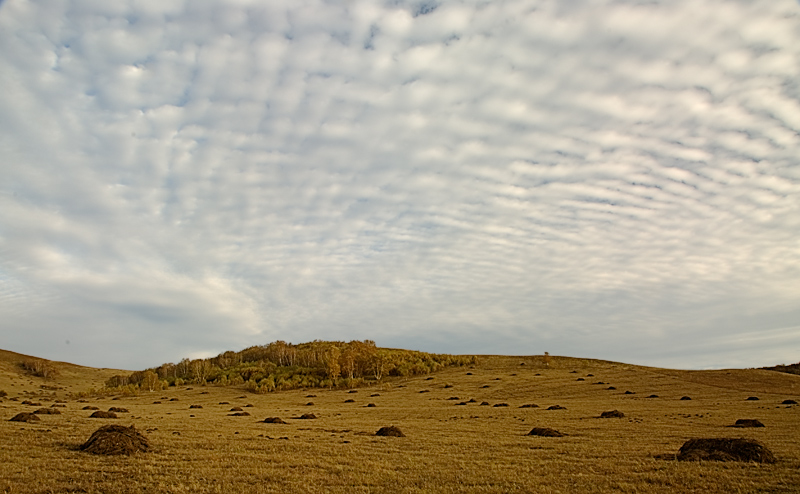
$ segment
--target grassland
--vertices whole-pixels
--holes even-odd
[[[257,395],[232,387],[183,386],[132,397],[99,397],[84,403],[66,397],[86,380],[101,382],[116,371],[76,368],[48,383],[64,390],[41,389],[41,379],[27,376],[13,366],[0,367],[0,387],[10,394],[0,402],[0,491],[18,493],[80,492],[94,493],[165,492],[486,492],[629,492],[633,493],[690,492],[798,492],[800,488],[800,407],[780,404],[787,399],[800,400],[800,377],[763,370],[677,371],[590,360],[554,357],[548,367],[540,357],[496,357],[483,357],[471,368],[450,368],[425,377],[394,378],[377,385],[350,390],[304,389]],[[679,462],[668,458],[688,439],[698,437],[744,437],[762,440],[779,459],[775,464],[704,462]],[[109,423],[134,425],[148,436],[152,451],[127,457],[109,457],[86,454],[77,449],[95,429]],[[8,422],[14,414],[38,408],[20,403],[34,396],[45,408],[64,400],[60,415],[42,415],[39,423]],[[118,419],[92,419],[86,406],[127,408]],[[534,437],[525,435],[535,426],[551,427],[568,434],[564,437]],[[756,418],[767,426],[756,429],[728,428],[739,418]],[[407,437],[375,437],[374,432],[384,425],[399,426]],[[624,412],[625,418],[600,419],[601,412],[615,409]],[[288,424],[266,424],[264,417],[280,417]],[[237,405],[250,416],[229,416]],[[304,413],[315,413],[317,420],[296,419]],[[556,404],[566,409],[546,410]],[[539,408],[519,408],[534,403]]]

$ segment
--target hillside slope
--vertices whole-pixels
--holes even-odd
[[[9,397],[31,394],[51,393],[64,394],[85,391],[91,388],[101,388],[106,380],[114,375],[131,372],[122,370],[87,367],[64,362],[52,361],[5,350],[0,350],[0,390],[7,392]],[[36,376],[24,368],[22,364],[39,359],[49,364],[55,371],[54,377],[47,379]]]

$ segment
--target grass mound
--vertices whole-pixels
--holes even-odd
[[[102,411],[99,410],[94,412],[90,415],[90,418],[109,418],[113,419],[118,418],[116,414],[117,413]]]
[[[81,450],[89,453],[105,455],[129,455],[139,452],[146,452],[149,448],[149,440],[143,435],[135,430],[134,426],[128,427],[117,425],[106,425],[95,431],[84,444],[80,446]]]
[[[765,427],[765,425],[760,421],[756,419],[737,419],[734,425],[729,427],[746,428],[752,428]]]
[[[243,411],[239,411],[241,412],[236,412],[228,414],[228,416],[250,416],[250,413]]]
[[[527,435],[531,436],[554,437],[562,437],[566,435],[561,432],[551,428],[541,427],[534,427]]]
[[[16,415],[8,420],[19,422],[32,422],[42,420],[38,416],[32,413],[26,412],[21,412]]]
[[[698,438],[687,441],[680,449],[676,459],[680,461],[736,461],[766,463],[774,463],[776,460],[772,452],[764,445],[758,441],[752,439],[738,438]]]
[[[787,399],[782,402],[782,404],[787,405],[794,405],[798,404],[798,402],[792,399]]]
[[[317,417],[315,414],[311,413],[305,413],[300,416],[299,419],[316,419]]]
[[[278,417],[269,417],[264,419],[262,422],[265,423],[286,424],[287,422]]]
[[[120,413],[129,413],[129,410],[125,408],[119,407],[112,407],[107,411],[111,412]]]
[[[61,413],[58,409],[50,408],[41,408],[36,410],[32,413],[39,415],[44,414],[61,414]]]
[[[624,413],[617,410],[613,410],[611,411],[605,411],[601,413],[600,418],[624,418]]]
[[[405,437],[405,435],[398,427],[394,426],[389,426],[387,427],[382,427],[376,432],[375,436],[396,437]]]

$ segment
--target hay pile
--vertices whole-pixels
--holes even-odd
[[[776,460],[772,452],[764,445],[758,441],[752,439],[738,438],[699,438],[687,441],[680,449],[676,459],[680,461],[738,461],[764,463],[774,463]]]
[[[286,424],[287,422],[278,417],[269,417],[264,419],[262,422],[265,423]]]
[[[100,410],[93,412],[90,416],[90,418],[109,418],[114,419],[118,418],[116,414],[113,412],[98,411]]]
[[[611,411],[605,411],[601,413],[600,418],[624,418],[624,413],[617,410],[613,410]]]
[[[311,413],[305,413],[300,416],[299,419],[316,419],[317,417],[315,414]]]
[[[552,428],[541,427],[534,427],[527,435],[531,436],[554,437],[562,437],[566,435]]]
[[[566,407],[565,407],[558,405],[553,405],[549,407],[548,406],[547,410],[566,410]]]
[[[749,428],[753,427],[757,428],[766,426],[760,421],[756,419],[737,419],[734,425],[729,427],[745,428]]]
[[[398,427],[394,426],[390,426],[386,427],[381,427],[375,434],[376,436],[395,437],[405,437],[405,435]]]
[[[134,426],[128,427],[117,425],[106,425],[95,431],[85,443],[79,447],[83,451],[95,454],[110,455],[129,455],[139,452],[146,452],[149,448],[149,440],[143,435],[135,430]]]
[[[125,408],[117,407],[112,407],[107,411],[111,412],[120,413],[129,413],[129,410]]]
[[[38,416],[32,413],[26,412],[21,412],[16,415],[8,420],[19,422],[32,422],[42,420]]]

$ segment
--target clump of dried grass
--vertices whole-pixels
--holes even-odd
[[[25,412],[21,412],[14,416],[8,421],[23,422],[28,422],[39,421],[41,420],[38,416],[33,413]]]
[[[763,444],[757,440],[741,438],[698,438],[687,441],[680,449],[676,459],[680,461],[738,461],[764,463],[775,463],[776,459],[771,451]]]
[[[126,427],[118,425],[106,425],[94,432],[84,444],[80,446],[81,450],[89,453],[105,455],[130,455],[139,452],[146,452],[149,448],[149,442],[147,438],[136,430],[134,426]]]
[[[382,427],[376,432],[375,436],[396,437],[405,437],[405,434],[398,427],[394,426],[389,426],[387,427]]]
[[[534,427],[527,435],[531,436],[554,437],[562,437],[566,435],[561,432],[551,428],[541,427]]]

